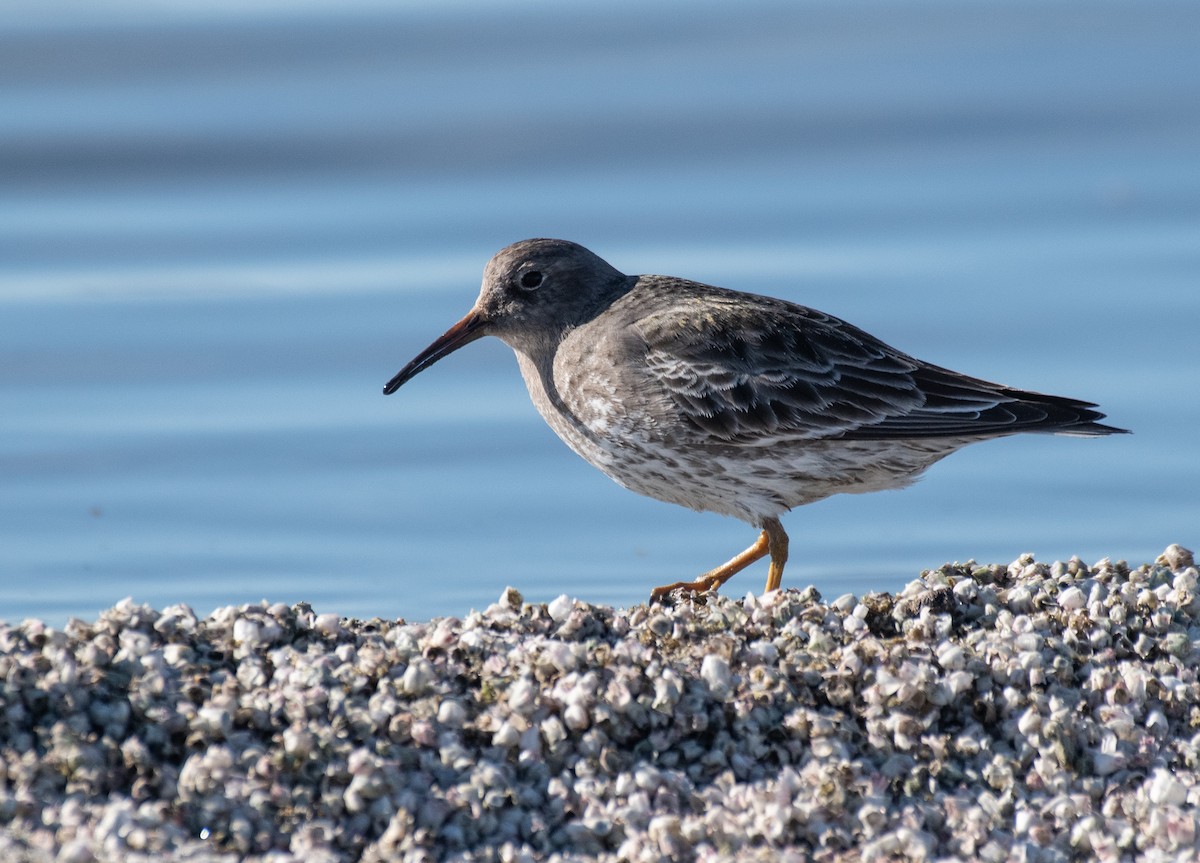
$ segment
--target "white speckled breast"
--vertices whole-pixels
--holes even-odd
[[[636,364],[618,363],[605,345],[593,343],[589,349],[580,350],[587,333],[580,332],[574,344],[569,336],[544,369],[518,350],[518,363],[534,404],[547,423],[572,450],[626,488],[658,500],[732,516],[756,525],[787,510],[840,492],[857,493],[904,487],[914,481],[925,468],[967,443],[961,439],[938,439],[920,442],[778,440],[767,446],[704,442],[701,435],[681,428],[664,428],[658,422],[666,397],[648,377],[632,378]]]

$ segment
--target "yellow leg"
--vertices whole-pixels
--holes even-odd
[[[775,574],[776,587],[787,555],[787,537],[777,519],[768,519],[764,524],[764,529],[757,541],[749,548],[725,563],[707,572],[690,582],[678,582],[653,589],[651,595],[651,602],[658,601],[673,590],[682,589],[693,592],[717,589],[734,575],[761,558],[770,554],[772,559],[770,573]],[[776,553],[773,546],[779,541],[777,537],[782,537],[782,558],[778,563],[776,575]],[[770,574],[768,584],[772,583]]]
[[[771,557],[766,585],[764,592],[770,592],[780,587],[782,575],[788,556],[789,539],[778,519],[770,518],[763,522],[763,537],[767,537]]]

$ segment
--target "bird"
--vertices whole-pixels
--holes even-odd
[[[496,336],[513,350],[533,404],[552,430],[577,454],[624,487],[658,500],[741,519],[761,531],[751,547],[698,577],[653,588],[652,602],[674,593],[714,591],[753,562],[769,556],[766,593],[780,588],[790,540],[779,517],[796,507],[840,493],[861,493],[906,487],[934,463],[968,444],[1023,432],[1100,436],[1128,431],[1098,422],[1105,417],[1092,402],[1010,388],[916,359],[835,316],[785,300],[662,275],[626,275],[583,246],[567,240],[539,238],[517,242],[497,252],[485,267],[480,294],[468,313],[410,361],[383,388],[387,396],[445,356],[484,336]]]

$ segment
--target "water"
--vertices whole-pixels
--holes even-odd
[[[749,545],[755,532],[741,523],[633,496],[576,458],[540,423],[504,345],[481,341],[384,399],[381,384],[471,305],[486,258],[510,241],[537,234],[578,239],[627,272],[666,272],[793,299],[837,314],[914,354],[985,378],[1097,401],[1134,436],[1093,440],[1032,436],[973,446],[938,465],[912,490],[825,501],[787,516],[793,555],[784,584],[815,584],[824,592],[896,590],[923,568],[962,558],[1004,562],[1027,550],[1051,557],[1152,559],[1169,542],[1197,542],[1197,323],[1200,319],[1200,7],[1190,3],[840,4],[410,4],[332,3],[61,6],[10,1],[0,17],[0,619],[90,617],[127,594],[157,606],[186,601],[199,610],[266,597],[348,615],[423,618],[486,606],[509,583],[538,601],[566,592],[597,603],[634,604],[655,584],[695,575]],[[728,585],[735,593],[762,587],[757,569]]]

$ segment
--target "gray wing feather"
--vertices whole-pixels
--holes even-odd
[[[644,341],[645,368],[696,431],[730,443],[761,444],[776,439],[897,439],[1002,435],[1020,431],[1068,431],[1081,434],[1104,434],[1117,430],[1092,422],[1102,417],[1090,403],[1016,390],[924,363],[893,348],[836,317],[784,301],[672,280],[670,306],[640,318],[634,326]]]

